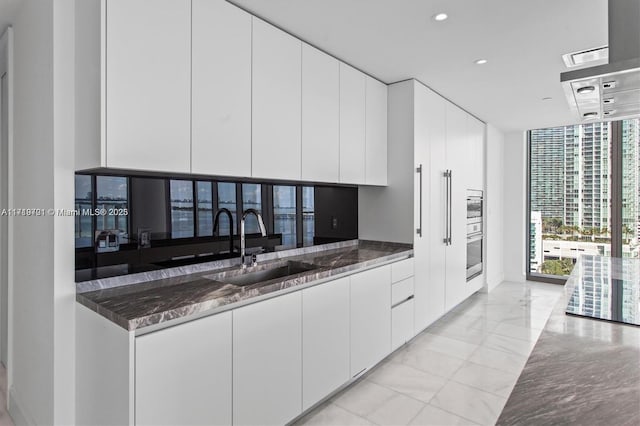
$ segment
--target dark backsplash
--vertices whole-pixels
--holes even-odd
[[[117,224],[113,218],[79,216],[76,221],[76,282],[104,277],[100,270],[110,271],[106,275],[119,275],[239,256],[239,222],[241,209],[257,207],[261,210],[268,233],[267,238],[251,232],[256,222],[247,222],[248,228],[246,244],[249,249],[259,247],[266,251],[270,251],[321,244],[358,238],[358,189],[352,186],[326,186],[291,183],[284,184],[261,181],[235,181],[162,176],[147,177],[130,175],[108,176],[100,174],[76,174],[76,208],[126,207],[128,215],[119,217]],[[121,229],[120,250],[113,252],[97,253],[92,243],[96,229],[104,229],[109,227]],[[219,207],[234,208],[234,253],[229,253],[229,224],[225,214],[219,230],[222,235],[211,235],[213,218]],[[148,231],[152,237],[150,247],[138,247],[138,230]],[[193,188],[186,196],[170,186],[172,181],[180,181],[181,188]],[[248,191],[243,198],[243,188]]]

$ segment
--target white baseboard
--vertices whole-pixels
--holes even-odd
[[[24,425],[33,426],[36,424],[23,408],[23,404],[21,404],[20,400],[14,387],[12,386],[9,391],[9,401],[8,410],[9,414],[12,418],[15,425]]]
[[[505,280],[505,276],[504,273],[502,273],[495,276],[496,277],[491,277],[491,279],[487,279],[487,291],[490,292]]]
[[[526,280],[526,278],[524,274],[510,275],[506,275],[505,273],[504,280],[505,281],[513,282],[524,283]]]

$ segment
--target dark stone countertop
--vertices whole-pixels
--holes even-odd
[[[195,318],[199,315],[217,313],[260,300],[312,285],[316,282],[336,276],[361,271],[384,263],[413,256],[412,246],[403,244],[369,241],[358,241],[325,250],[315,249],[309,252],[259,262],[258,266],[246,268],[244,274],[283,264],[289,260],[313,265],[314,269],[285,277],[243,286],[224,283],[225,278],[242,274],[239,264],[195,273],[145,281],[77,293],[76,298],[78,302],[127,330],[134,330],[180,319],[191,316]]]
[[[514,388],[498,420],[497,425],[636,425],[640,416],[640,327],[613,322],[566,314],[566,309],[576,313],[575,298],[576,283],[583,281],[587,276],[587,281],[599,280],[599,273],[593,273],[593,256],[586,256],[579,260],[565,287],[565,293],[555,307]],[[610,304],[606,295],[595,296],[587,294],[581,297],[581,304],[592,304],[591,309],[607,311]],[[628,293],[628,302],[637,309],[639,292]],[[622,272],[626,274],[633,272],[626,268]],[[610,273],[616,271],[609,268],[604,268]]]

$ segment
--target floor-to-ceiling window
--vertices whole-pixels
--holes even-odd
[[[529,181],[528,200],[529,226],[527,250],[528,254],[528,268],[527,273],[530,278],[562,278],[570,273],[577,258],[581,254],[625,256],[638,257],[638,216],[640,212],[640,159],[639,118],[614,122],[597,122],[568,126],[533,130],[529,132]]]

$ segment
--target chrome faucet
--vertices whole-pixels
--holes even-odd
[[[261,214],[255,209],[250,208],[244,211],[241,219],[240,236],[241,261],[241,265],[244,270],[247,266],[245,260],[245,221],[246,217],[250,214],[254,214],[256,216],[261,233],[263,237],[267,236],[266,230]],[[255,256],[252,256],[252,266],[255,266],[257,264]]]
[[[234,225],[232,213],[226,208],[222,208],[217,211],[214,220],[213,231],[214,236],[218,228],[219,222],[219,217],[221,213],[225,213],[229,220],[229,227],[230,225],[229,234],[229,253],[233,255],[234,247],[234,242],[233,235]]]

